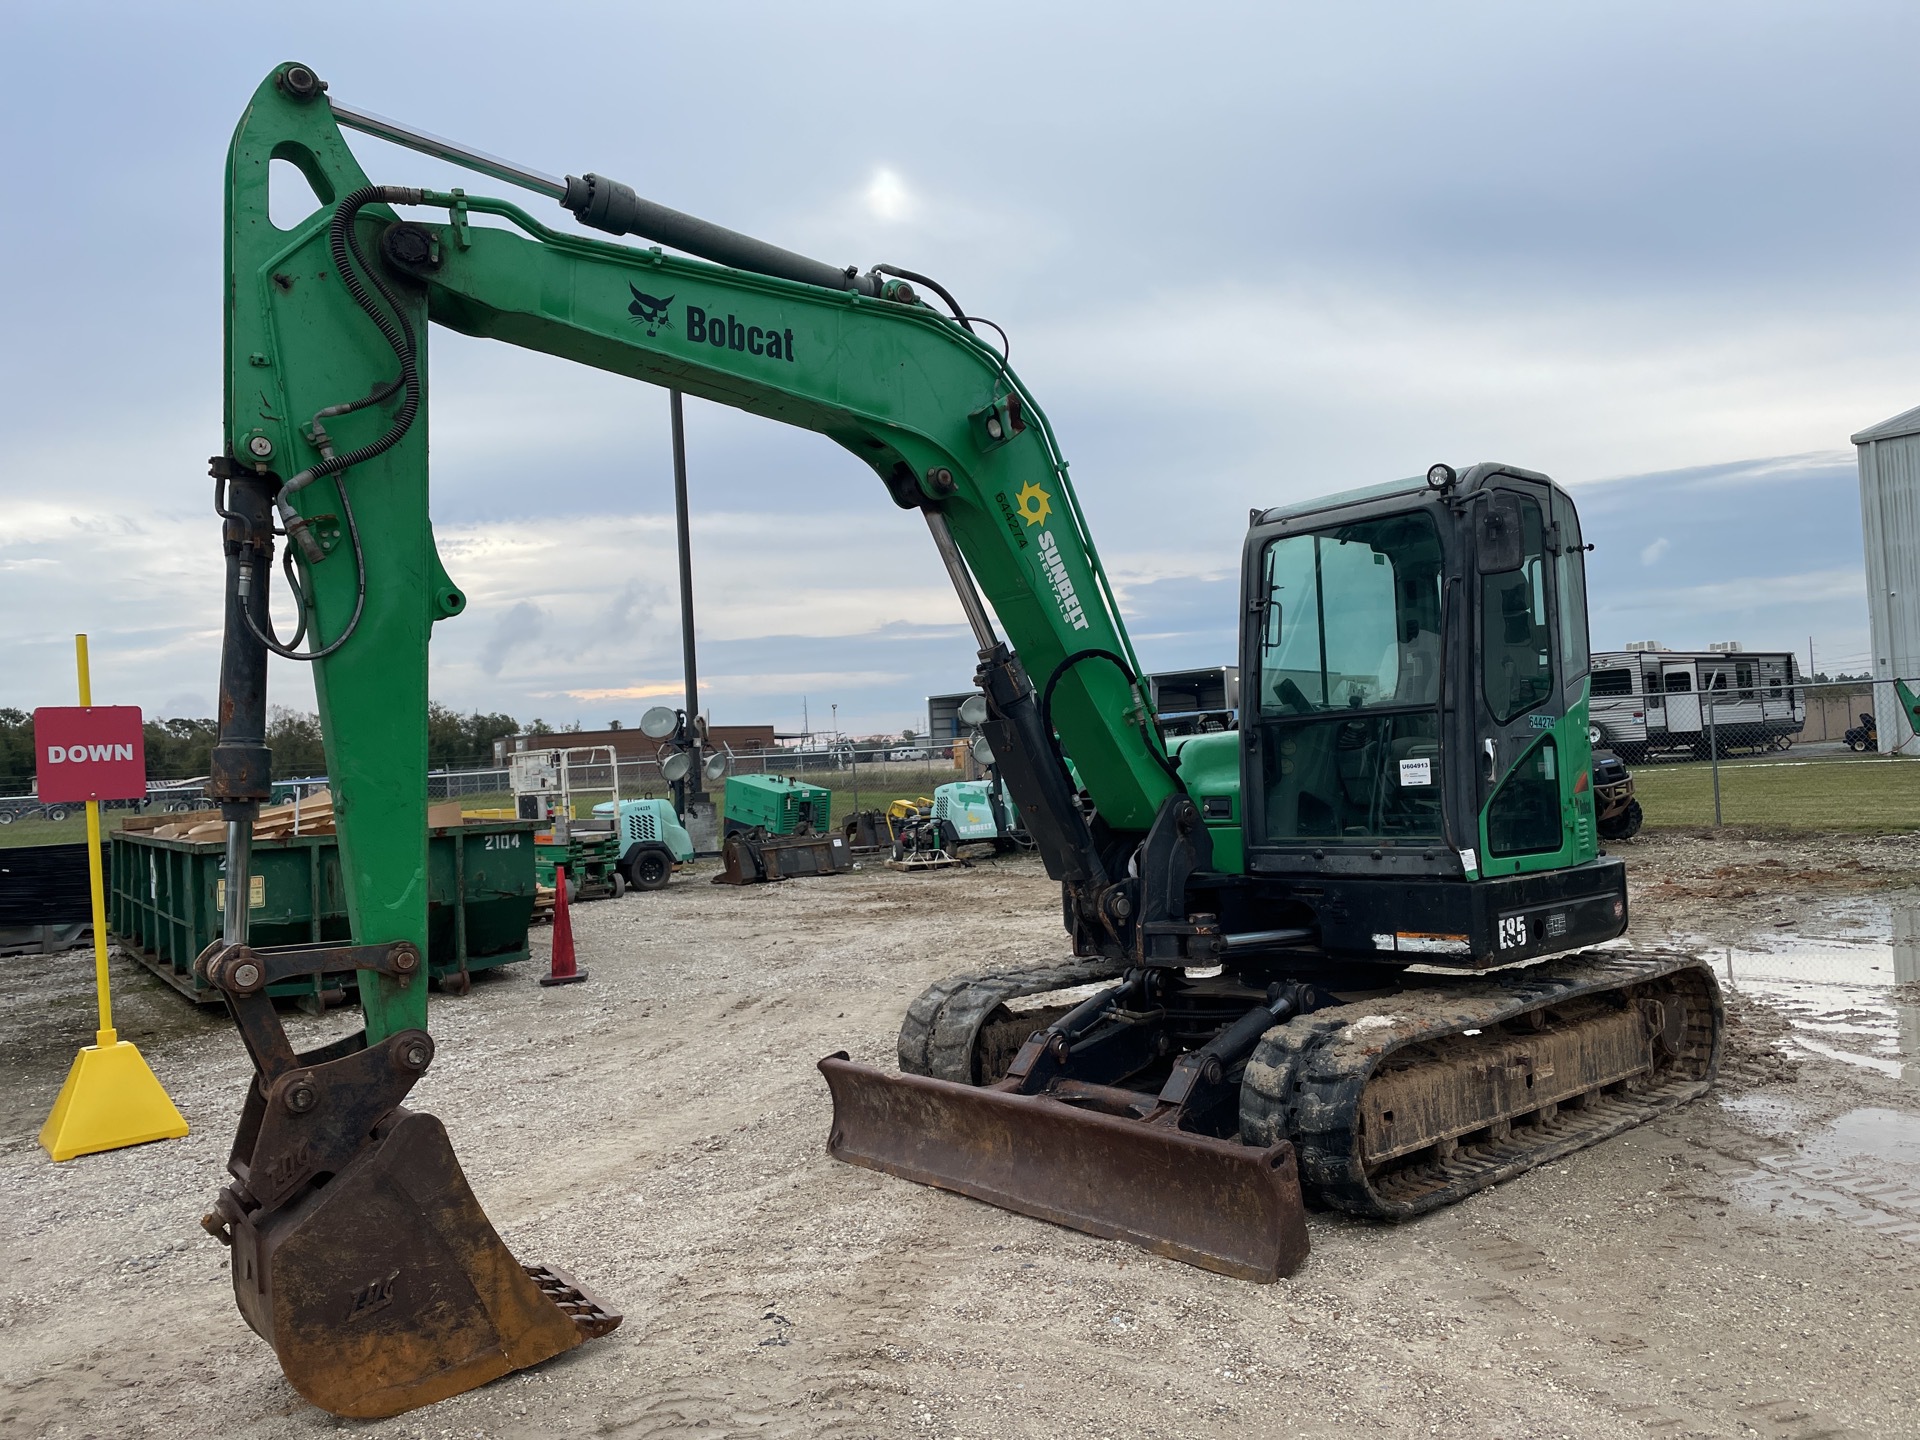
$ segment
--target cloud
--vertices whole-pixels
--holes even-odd
[[[1663,536],[1651,542],[1640,551],[1640,562],[1643,567],[1651,567],[1658,563],[1671,547],[1671,542]]]
[[[536,646],[547,627],[547,614],[537,605],[524,600],[511,606],[495,623],[492,634],[481,653],[478,665],[488,676],[498,676],[510,656],[517,650]]]
[[[900,671],[824,671],[797,673],[710,674],[703,671],[699,676],[703,711],[712,695],[739,696],[836,692],[844,689],[877,687],[897,684],[911,678]],[[569,690],[561,693],[578,700],[635,699],[684,696],[684,682],[677,679],[601,689]]]
[[[1920,11],[1877,4],[1828,12],[1757,0],[1734,28],[1712,7],[1408,7],[1386,28],[1364,7],[1251,6],[1221,26],[1121,8],[1105,16],[990,1],[963,33],[926,6],[881,12],[890,54],[937,55],[966,81],[966,123],[945,103],[895,105],[876,132],[870,86],[794,84],[843,62],[845,25],[766,6],[746,25],[710,7],[596,13],[595,41],[612,54],[726,55],[728,104],[714,108],[710,65],[655,66],[645,126],[625,91],[541,73],[475,108],[468,77],[513,69],[525,39],[511,6],[477,0],[458,35],[427,14],[342,0],[392,40],[384,52],[313,56],[342,98],[425,125],[458,114],[460,140],[546,169],[618,175],[655,200],[836,263],[896,261],[932,275],[1011,332],[1014,361],[1055,424],[1120,600],[1150,666],[1216,662],[1231,656],[1246,510],[1488,457],[1542,469],[1576,486],[1588,532],[1597,641],[1659,577],[1697,585],[1659,625],[1758,642],[1808,627],[1836,654],[1865,650],[1864,604],[1839,577],[1763,607],[1774,578],[1852,573],[1860,555],[1845,436],[1913,404],[1920,340],[1909,270],[1920,196],[1895,185],[1920,101],[1907,79]],[[23,190],[44,174],[90,173],[57,225],[0,227],[0,267],[39,281],[1,291],[0,504],[0,699],[30,703],[71,694],[71,633],[88,631],[102,690],[152,703],[210,693],[218,668],[222,560],[202,463],[222,443],[219,161],[263,59],[313,43],[297,16],[255,7],[243,46],[220,15],[125,13],[105,28],[70,7],[39,7],[0,58],[0,163]],[[431,334],[433,503],[442,549],[471,611],[434,629],[431,687],[443,702],[525,712],[532,699],[667,683],[680,665],[664,395],[612,374],[437,327]],[[891,509],[868,470],[823,437],[698,402],[688,406],[701,660],[715,677],[838,677],[843,715],[912,722],[922,694],[966,684],[973,646],[915,519]],[[348,140],[375,180],[509,195],[564,232],[582,233],[551,201],[355,134]],[[154,72],[174,77],[161,143],[119,147]],[[1501,75],[1499,104],[1435,105],[1432,75]],[[307,667],[273,662],[275,702],[311,705]],[[719,700],[798,721],[800,691]],[[386,60],[428,47],[447,62],[429,71]],[[1873,193],[1873,224],[1830,200]],[[140,246],[122,242],[128,210],[145,217]]]

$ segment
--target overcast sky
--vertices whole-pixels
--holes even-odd
[[[1850,433],[1920,402],[1920,253],[1912,179],[1920,8],[1897,4],[806,5],[373,5],[255,4],[6,6],[0,71],[0,705],[70,703],[72,632],[92,633],[97,697],[168,714],[213,712],[222,567],[204,460],[220,446],[222,169],[228,137],[251,90],[279,60],[310,62],[344,100],[552,172],[601,171],[658,200],[837,263],[893,262],[930,273],[1011,333],[1013,363],[1048,410],[1149,666],[1230,661],[1234,578],[1248,508],[1488,458],[1546,471],[1577,488],[1594,552],[1594,642],[1814,647],[1821,667],[1865,663],[1867,638]],[[637,714],[681,683],[664,393],[436,330],[431,415],[437,536],[470,609],[435,631],[432,693],[447,704],[595,725]],[[921,719],[924,695],[969,684],[973,650],[922,526],[886,501],[870,471],[822,439],[699,402],[688,405],[703,696],[716,722],[826,723],[893,730]],[[376,181],[506,189],[355,135]],[[311,706],[303,668],[275,661],[274,699]],[[559,227],[573,224],[550,200],[514,196]]]

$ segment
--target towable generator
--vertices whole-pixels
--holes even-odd
[[[427,343],[430,324],[527,347],[825,434],[865,466],[874,498],[920,515],[977,640],[985,736],[1061,899],[1070,959],[942,981],[907,1007],[895,1072],[828,1057],[831,1155],[1257,1282],[1302,1263],[1307,1201],[1385,1220],[1411,1217],[1664,1112],[1707,1089],[1719,1059],[1722,1009],[1710,971],[1690,958],[1581,948],[1619,936],[1628,922],[1622,865],[1597,850],[1588,737],[1583,542],[1573,500],[1542,474],[1491,463],[1250,514],[1240,593],[1241,728],[1165,741],[1045,411],[941,285],[901,268],[829,266],[667,209],[600,175],[554,178],[333,101],[311,68],[286,63],[258,88],[233,139],[227,170],[225,446],[212,464],[228,569],[218,742],[209,787],[229,825],[223,933],[197,963],[228,1001],[256,1071],[209,1229],[230,1244],[236,1300],[302,1395],[341,1416],[387,1416],[473,1387],[607,1332],[620,1318],[565,1274],[516,1262],[481,1211],[438,1120],[402,1103],[436,1053],[425,1023],[428,634],[468,603],[436,553],[428,511]],[[269,653],[313,662],[353,937],[350,946],[251,947],[245,901],[252,819],[270,793],[265,678]],[[556,201],[585,227],[685,253],[556,231],[507,199],[370,182],[342,137],[345,124]],[[356,968],[364,1031],[296,1054],[267,995],[278,981]],[[281,160],[305,176],[319,208],[289,229],[269,218],[269,165]],[[280,539],[292,634],[276,634],[267,603]]]

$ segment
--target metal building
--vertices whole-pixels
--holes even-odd
[[[1858,451],[1866,582],[1876,682],[1920,677],[1920,408],[1912,409],[1851,436]],[[1875,683],[1874,706],[1881,753],[1920,751],[1911,725],[1891,683]]]
[[[959,724],[958,711],[960,704],[978,692],[971,690],[927,697],[928,717],[928,741],[935,745],[950,745],[957,740],[965,738],[965,728]]]

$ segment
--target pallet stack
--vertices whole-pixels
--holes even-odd
[[[255,822],[254,839],[277,839],[300,835],[331,835],[337,833],[330,791],[321,790],[299,801],[261,809]],[[124,825],[125,830],[143,832],[155,839],[176,839],[193,841],[224,840],[225,823],[217,809],[180,814],[130,818]],[[457,799],[430,805],[428,813],[428,829],[463,825],[464,819]]]

